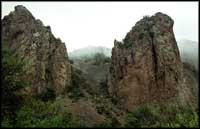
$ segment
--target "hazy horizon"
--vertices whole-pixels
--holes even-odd
[[[9,13],[14,10],[14,6],[18,5],[22,5],[26,7],[33,15],[37,19],[41,20],[45,26],[49,25],[55,37],[60,38],[66,45],[68,52],[81,48],[89,46],[104,46],[108,48],[112,48],[114,44],[114,39],[121,41],[125,36],[127,32],[129,32],[136,22],[143,18],[143,16],[147,15],[151,16],[158,12],[164,13],[170,16],[174,21],[174,30],[175,36],[177,41],[184,39],[187,39],[198,42],[198,2],[2,2],[2,18]]]

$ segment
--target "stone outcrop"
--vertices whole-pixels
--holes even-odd
[[[27,76],[26,78],[30,83],[32,87],[32,93],[38,95],[47,92],[49,89],[55,91],[53,92],[57,95],[61,94],[66,87],[71,84],[71,66],[68,61],[68,57],[66,48],[65,44],[61,40],[54,37],[49,26],[44,26],[40,20],[34,18],[32,14],[23,6],[20,5],[15,7],[15,10],[8,15],[3,18],[2,23],[2,47],[7,48],[12,52],[13,56],[18,55],[24,59],[28,61],[29,69],[27,72]]]
[[[122,109],[126,109],[130,110],[136,106],[144,103],[153,102],[161,102],[172,97],[177,95],[179,86],[182,82],[182,65],[179,52],[176,41],[173,31],[173,26],[174,22],[170,17],[160,12],[150,17],[146,16],[138,22],[135,25],[130,32],[128,32],[123,41],[124,42],[114,41],[114,46],[112,50],[112,63],[110,68],[110,72],[108,78],[108,87],[109,93],[113,98],[117,100]]]

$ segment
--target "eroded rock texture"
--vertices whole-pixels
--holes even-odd
[[[178,88],[182,81],[182,65],[179,52],[175,38],[173,30],[173,26],[174,22],[170,17],[162,13],[157,13],[151,17],[146,16],[135,25],[130,32],[128,32],[123,42],[114,41],[114,46],[112,50],[112,64],[110,68],[110,73],[108,79],[108,84],[109,92],[112,97],[117,100],[122,109],[132,109],[133,107],[144,103],[156,101],[157,102],[161,102],[166,99],[170,98],[176,95],[178,91]]]
[[[56,95],[61,94],[65,88],[71,83],[71,67],[68,61],[68,57],[67,52],[65,45],[61,40],[54,37],[49,26],[44,26],[40,20],[34,18],[30,12],[24,7],[19,5],[15,7],[15,10],[8,15],[3,18],[2,23],[2,46],[9,49],[13,54],[13,56],[17,54],[24,59],[28,60],[29,68],[27,72],[27,78],[32,86],[32,93],[38,95],[47,92],[47,90],[53,90]]]

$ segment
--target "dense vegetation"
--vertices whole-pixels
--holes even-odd
[[[102,63],[110,63],[111,62],[111,58],[109,57],[105,57],[107,56],[102,53],[96,53],[93,58],[90,59],[94,61],[94,63],[92,64],[96,65],[100,65]]]
[[[91,64],[95,65],[99,65],[107,63],[110,63],[111,62],[111,58],[106,56],[104,53],[95,53],[95,54],[88,56],[84,56],[80,58],[82,60],[86,62],[94,62]]]
[[[188,127],[198,127],[198,114],[194,111],[193,111],[191,107],[187,106],[183,107],[178,107],[171,105],[164,106],[164,107],[156,105],[145,105],[141,106],[131,112],[127,113],[126,119],[125,122],[125,127],[168,127],[172,128],[181,127],[183,128]]]
[[[59,98],[55,101],[46,101],[46,102],[36,98],[28,96],[24,96],[23,103],[21,106],[21,107],[16,113],[15,119],[14,123],[10,123],[10,119],[7,119],[9,118],[3,120],[2,125],[4,127],[44,127],[60,127],[64,128],[75,127],[84,127],[84,126],[81,122],[81,121],[73,117],[73,115],[65,108],[63,99],[61,98]]]
[[[2,92],[1,91],[2,98],[1,113],[1,117],[3,120],[8,119],[10,119],[10,122],[14,122],[14,119],[16,115],[16,109],[17,111],[20,107],[21,100],[22,100],[20,95],[18,93],[19,90],[23,88],[27,85],[26,82],[22,81],[24,80],[22,75],[24,74],[23,71],[24,71],[26,62],[19,58],[17,55],[14,57],[11,56],[11,52],[7,49],[3,49],[2,52],[2,61],[1,74],[2,86],[1,84]]]
[[[82,89],[83,88],[87,86],[87,84],[85,78],[83,78],[83,74],[82,71],[79,70],[75,68],[72,68],[72,85],[71,85],[65,90],[68,92],[68,96],[72,99],[76,101],[82,97],[84,97],[84,95]]]

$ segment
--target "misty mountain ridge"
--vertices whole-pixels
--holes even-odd
[[[86,47],[82,47],[84,48],[77,49],[73,51],[68,53],[69,58],[74,59],[79,59],[83,57],[93,57],[93,55],[95,55],[97,53],[103,53],[105,56],[110,57],[111,57],[111,48],[109,48],[102,46],[88,46]]]

